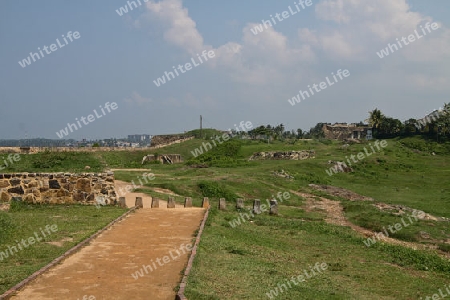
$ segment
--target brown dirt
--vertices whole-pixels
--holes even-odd
[[[316,211],[318,210],[324,212],[326,215],[325,221],[328,223],[341,226],[347,226],[366,237],[374,237],[376,233],[372,231],[349,222],[345,217],[342,206],[339,201],[335,201],[320,197],[310,194],[292,191],[291,192],[306,199],[304,207],[305,211]],[[418,249],[422,250],[427,249],[435,249],[438,247],[431,245],[424,245],[416,243],[402,241],[392,238],[379,235],[380,239],[383,242],[395,245],[399,245],[416,250]],[[450,258],[450,255],[442,252],[441,255]],[[318,197],[321,200],[317,200]]]
[[[374,199],[372,198],[360,195],[352,191],[343,188],[326,185],[323,185],[309,184],[309,187],[313,188],[313,189],[321,191],[333,196],[341,197],[352,201],[358,200],[361,201],[373,201]]]
[[[174,289],[181,280],[181,272],[187,263],[189,253],[175,252],[183,244],[193,244],[193,233],[198,229],[205,211],[201,208],[182,208],[167,209],[162,200],[159,209],[150,209],[150,197],[144,194],[136,193],[130,193],[125,196],[128,207],[134,206],[135,196],[143,197],[144,209],[138,210],[103,233],[90,244],[65,260],[59,265],[40,276],[11,299],[18,300],[32,299],[37,300],[46,299],[82,299],[84,295],[94,295],[96,300],[135,299],[174,299],[176,294]],[[132,275],[144,265],[153,266],[153,261],[157,268],[152,270],[135,280]],[[166,255],[171,260],[165,263],[163,259]],[[120,182],[115,182],[118,186],[128,183]]]

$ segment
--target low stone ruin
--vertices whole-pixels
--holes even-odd
[[[289,179],[293,179],[295,178],[284,170],[283,169],[280,171],[275,171],[274,170],[273,175],[284,178]]]
[[[111,172],[98,174],[90,173],[77,174],[67,173],[28,173],[6,174],[0,174],[0,201],[7,202],[13,198],[20,199],[25,202],[30,203],[72,204],[72,203],[95,204],[100,201],[102,205],[114,205],[116,202],[116,195],[114,185],[114,174]]]
[[[151,154],[143,157],[142,162],[143,165],[146,162],[158,161],[163,164],[170,164],[182,162],[182,158],[180,154],[170,154],[160,155],[156,156],[152,154]]]
[[[315,158],[315,151],[313,150],[303,150],[299,151],[279,151],[261,152],[257,152],[252,155],[249,159],[250,160],[302,160],[306,159]]]

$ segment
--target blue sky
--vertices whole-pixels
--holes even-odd
[[[121,137],[137,133],[159,134],[176,133],[199,128],[199,115],[203,115],[205,127],[227,129],[242,121],[250,121],[254,125],[283,123],[287,129],[301,128],[307,130],[319,122],[358,122],[367,118],[369,109],[379,108],[387,115],[404,120],[410,117],[419,118],[449,101],[450,83],[450,2],[446,0],[417,1],[391,0],[312,0],[312,5],[255,35],[250,30],[264,19],[294,7],[294,1],[223,1],[177,0],[149,1],[121,16],[115,11],[128,3],[122,0],[100,1],[42,1],[4,0],[0,3],[0,139],[33,137],[58,138],[56,133],[82,116],[86,117],[107,102],[117,102],[118,108],[69,134],[68,139]],[[348,69],[351,76],[293,106],[288,101],[309,85],[318,84],[339,69]],[[380,60],[376,53],[403,36],[407,36],[427,23],[436,22],[440,28]],[[216,56],[159,87],[152,82],[179,64],[185,65],[204,50],[213,50]],[[22,68],[18,63],[45,45],[49,46],[69,32],[80,32],[80,38]]]

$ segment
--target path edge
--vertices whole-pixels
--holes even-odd
[[[32,281],[56,265],[69,256],[75,253],[102,233],[111,227],[116,223],[123,219],[131,213],[135,211],[138,207],[134,206],[126,212],[108,224],[103,228],[99,230],[91,236],[86,239],[68,250],[60,256],[55,259],[45,266],[35,272],[28,277],[11,288],[1,295],[0,294],[0,299],[8,299],[13,296],[17,292]]]
[[[180,284],[180,287],[176,295],[176,296],[175,300],[189,300],[185,297],[184,292],[187,284],[187,280],[191,270],[196,254],[199,242],[206,222],[209,214],[210,208],[210,206],[206,211],[205,213],[197,235],[196,240],[188,261],[183,277]]]

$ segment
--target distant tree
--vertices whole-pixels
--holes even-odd
[[[389,137],[399,136],[403,129],[403,125],[401,121],[400,120],[388,117],[383,117],[379,126],[378,136]]]
[[[375,132],[379,129],[385,117],[379,109],[375,108],[374,110],[369,112],[369,117],[368,122],[369,124]]]
[[[323,127],[324,123],[317,123],[315,127],[311,128],[309,132],[309,136],[313,138],[324,138],[325,136],[324,132],[323,131]]]
[[[405,121],[404,124],[403,134],[408,136],[409,135],[414,135],[418,131],[417,126],[417,121],[414,119],[412,118]]]

